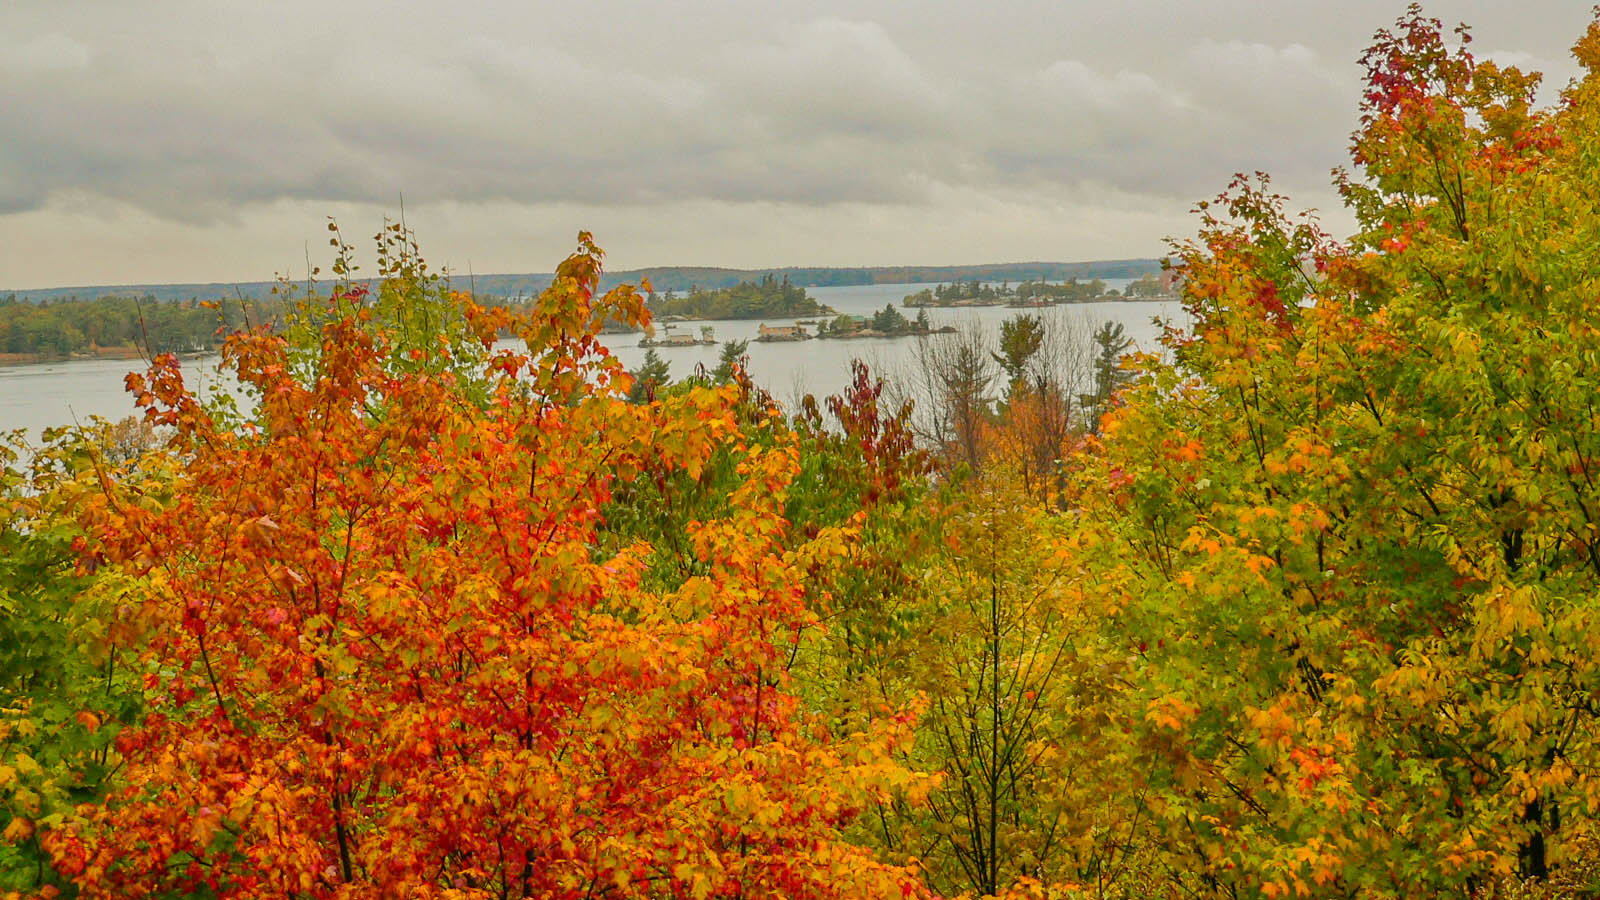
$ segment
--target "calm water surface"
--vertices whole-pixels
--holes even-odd
[[[0,367],[0,432],[23,427],[36,439],[39,429],[88,421],[92,415],[114,420],[136,413],[131,397],[123,388],[125,374],[143,367],[139,360],[76,360],[36,365]],[[912,364],[918,338],[823,340],[788,343],[749,344],[749,368],[754,379],[787,405],[808,392],[820,397],[841,392],[849,381],[849,360],[860,357],[876,370],[891,374]],[[1033,311],[1086,337],[1104,321],[1120,322],[1139,350],[1157,351],[1155,317],[1182,323],[1183,314],[1177,302],[1131,301],[1057,306]],[[903,297],[932,285],[900,284],[809,288],[811,296],[845,314],[868,315],[891,303],[899,309]],[[980,324],[995,341],[1001,322],[1020,311],[1003,307],[928,310],[935,326]],[[657,349],[675,379],[692,374],[698,364],[714,368],[721,348],[714,346]],[[717,341],[755,338],[761,323],[758,319],[685,323],[676,327],[697,335],[700,325],[713,327]],[[185,377],[205,390],[224,389],[231,381],[218,373],[216,356],[183,360]],[[606,339],[613,352],[630,368],[642,363],[646,350],[637,346],[641,335],[612,335]],[[1105,279],[1110,287],[1122,288],[1128,279]],[[768,319],[767,325],[793,324],[793,319]]]

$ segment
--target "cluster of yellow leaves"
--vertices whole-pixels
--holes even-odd
[[[1363,228],[1346,247],[1288,215],[1264,183],[1241,178],[1216,205],[1203,205],[1201,238],[1176,248],[1196,333],[1172,339],[1176,363],[1154,365],[1105,427],[1102,457],[1085,464],[1076,516],[1096,537],[1082,559],[1094,588],[1118,599],[1105,635],[1129,652],[1130,742],[1151,751],[1120,788],[1156,809],[1155,854],[1185,891],[1287,896],[1399,896],[1470,890],[1504,874],[1541,877],[1573,862],[1566,848],[1588,845],[1596,829],[1600,719],[1589,699],[1600,686],[1600,563],[1596,563],[1595,371],[1592,268],[1572,254],[1600,236],[1594,158],[1600,110],[1600,71],[1590,70],[1553,111],[1534,110],[1527,77],[1451,49],[1434,24],[1411,12],[1367,59],[1373,81],[1355,151],[1364,176],[1342,184]],[[1600,25],[1580,45],[1580,56],[1600,45]]]

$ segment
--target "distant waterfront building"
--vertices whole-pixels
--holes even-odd
[[[673,325],[669,324],[664,326],[665,334],[658,338],[652,329],[638,345],[642,347],[685,347],[703,345],[712,345],[716,343],[713,328],[709,326],[701,326],[699,339],[688,333],[672,333]]]
[[[759,327],[757,341],[764,342],[795,341],[807,340],[812,337],[800,325],[780,326],[769,326],[763,323]]]

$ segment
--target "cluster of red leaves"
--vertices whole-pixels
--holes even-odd
[[[910,424],[911,407],[906,404],[891,412],[884,397],[885,383],[881,377],[874,378],[866,364],[859,360],[852,360],[852,381],[843,394],[829,397],[826,402],[827,408],[840,424],[848,441],[853,441],[866,467],[873,474],[873,483],[867,486],[864,501],[870,505],[881,500],[898,498],[907,480],[927,473],[933,464],[927,453],[917,448]]]

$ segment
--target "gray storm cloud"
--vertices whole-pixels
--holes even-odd
[[[1191,201],[1214,193],[1235,170],[1268,169],[1284,183],[1322,190],[1354,124],[1360,74],[1354,60],[1373,29],[1392,22],[1401,4],[1360,0],[1330,11],[1325,4],[1191,3],[668,3],[527,4],[111,2],[65,4],[12,0],[0,10],[0,235],[26,241],[28,216],[70,214],[100,201],[136,216],[193,226],[244,221],[277,203],[388,207],[403,190],[408,200],[510,209],[576,208],[628,215],[655,208],[770,206],[827,211],[860,221],[863,208],[923,209],[944,218],[961,207],[1090,210],[1110,196],[1125,210],[1170,209],[1174,225]],[[1551,0],[1543,17],[1461,0],[1429,12],[1473,22],[1504,58],[1570,75],[1563,51],[1588,20],[1585,12]],[[1129,255],[1154,252],[1149,235],[1130,236]],[[705,259],[747,255],[748,246],[729,253],[707,245]]]

